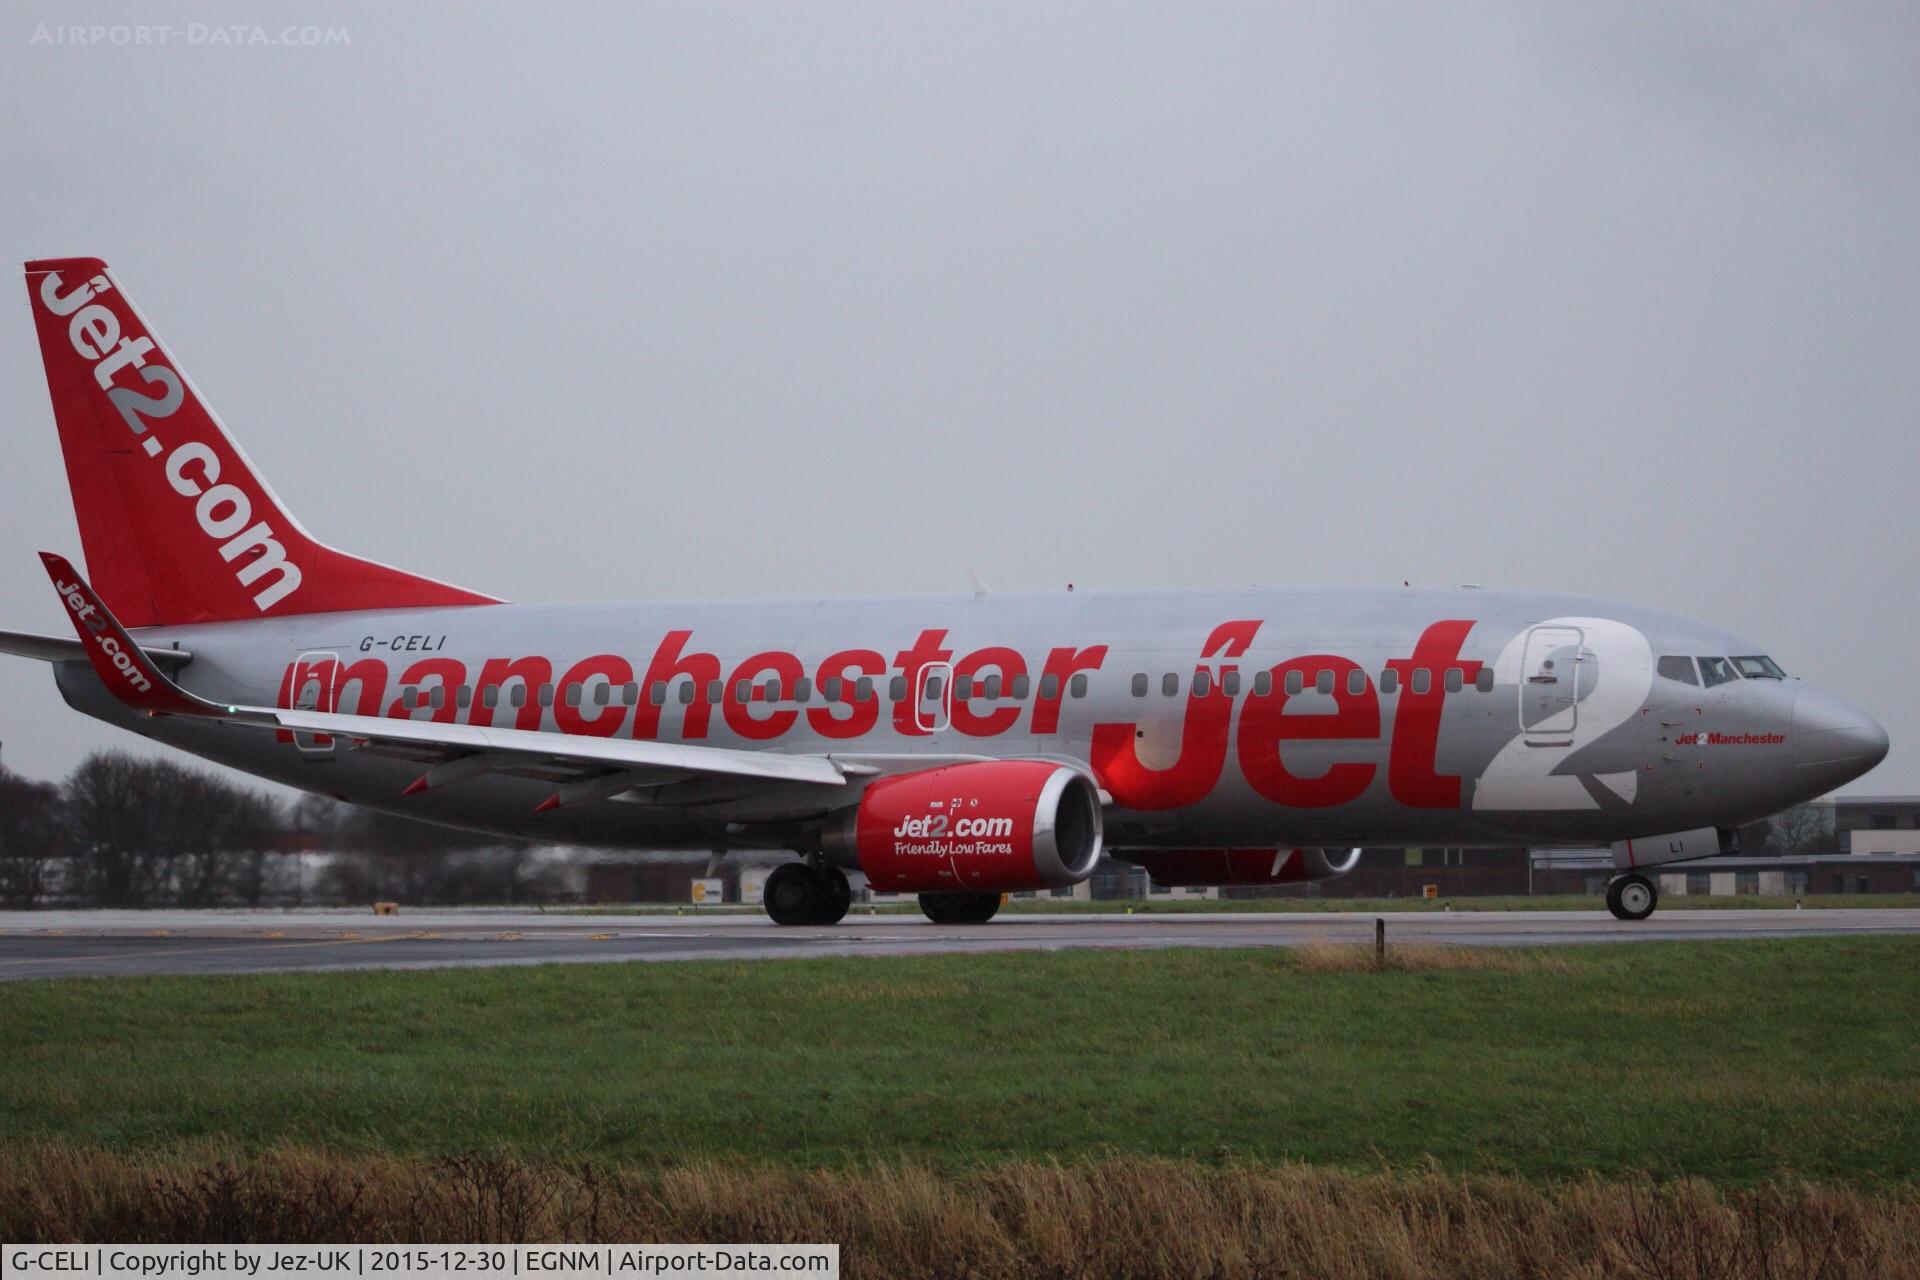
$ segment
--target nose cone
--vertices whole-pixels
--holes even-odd
[[[1821,794],[1861,776],[1881,762],[1889,751],[1889,738],[1884,728],[1865,712],[1843,700],[1810,687],[1802,687],[1795,699],[1792,715],[1791,745],[1797,779]]]

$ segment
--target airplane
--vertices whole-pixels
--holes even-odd
[[[1285,885],[1344,875],[1367,845],[1611,847],[1610,911],[1645,920],[1659,901],[1652,867],[1733,850],[1733,829],[1858,779],[1887,754],[1888,735],[1866,712],[1785,672],[1755,643],[1672,613],[1575,595],[1468,588],[1233,588],[566,605],[515,604],[348,554],[315,540],[277,498],[99,258],[28,261],[26,280],[90,581],[62,556],[42,556],[77,638],[0,632],[0,651],[50,662],[62,697],[77,711],[239,770],[344,801],[498,836],[664,850],[786,851],[765,887],[765,911],[779,925],[836,924],[849,910],[851,870],[878,891],[916,894],[925,916],[942,924],[985,924],[1009,893],[1068,887],[1090,876],[1104,853],[1171,885]]]

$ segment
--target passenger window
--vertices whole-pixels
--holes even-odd
[[[1330,669],[1322,669],[1316,673],[1316,689],[1318,693],[1331,695],[1334,688],[1334,672]]]
[[[769,679],[761,685],[761,700],[767,702],[773,702],[781,700],[781,685],[777,679]]]
[[[578,682],[565,685],[563,691],[565,704],[571,708],[578,708],[581,704],[582,687]]]
[[[795,681],[794,696],[795,701],[804,704],[810,701],[812,689],[810,678],[802,677]]]
[[[1417,668],[1412,673],[1410,684],[1410,691],[1416,695],[1425,695],[1431,690],[1431,670],[1426,668]]]
[[[857,679],[855,687],[855,701],[859,703],[866,703],[873,700],[874,693],[873,678],[869,676],[863,676]]]
[[[463,684],[457,687],[455,697],[457,706],[464,709],[471,705],[471,688]]]
[[[489,685],[482,690],[482,707],[493,710],[498,704],[498,686]]]
[[[445,686],[437,686],[432,689],[427,704],[434,710],[440,710],[445,704]]]
[[[1272,674],[1270,670],[1261,670],[1255,674],[1253,689],[1256,697],[1266,697],[1271,694],[1272,686]]]
[[[550,684],[542,684],[538,689],[537,701],[539,706],[543,708],[549,708],[553,705],[554,687]]]
[[[1241,688],[1241,675],[1236,669],[1222,674],[1222,686],[1225,694],[1230,697],[1237,696]]]
[[[706,690],[706,702],[710,705],[717,705],[721,703],[723,697],[724,687],[721,681],[715,680],[708,682]]]
[[[842,700],[844,685],[842,677],[829,677],[821,681],[820,687],[823,698],[830,702],[838,702]]]
[[[690,705],[694,702],[697,691],[697,687],[692,680],[681,682],[678,691],[678,700],[683,705]]]
[[[1483,664],[1476,675],[1475,682],[1476,689],[1481,692],[1492,692],[1494,688],[1494,673],[1491,666]]]
[[[639,695],[639,683],[630,681],[623,686],[622,695],[623,704],[627,706],[633,706],[637,704]]]
[[[667,685],[665,681],[653,681],[649,687],[649,702],[655,706],[665,705]]]
[[[733,688],[734,700],[736,704],[745,704],[751,701],[751,682],[744,679],[736,681]]]
[[[404,710],[410,711],[416,708],[417,704],[416,699],[417,690],[410,687],[403,687],[400,691],[400,704]]]
[[[1733,665],[1724,657],[1703,656],[1698,659],[1701,674],[1705,687],[1712,687],[1738,679]]]
[[[1086,697],[1088,690],[1088,677],[1083,673],[1074,675],[1069,682],[1071,696],[1076,699],[1080,699]]]
[[[594,703],[599,706],[605,706],[609,704],[611,692],[611,685],[603,683],[595,684],[593,698]]]
[[[527,689],[524,683],[519,683],[514,685],[510,691],[509,703],[514,708],[521,708],[526,704]]]
[[[1163,675],[1161,683],[1163,697],[1174,697],[1178,695],[1179,689],[1179,676],[1175,673],[1168,673]]]
[[[940,700],[942,688],[944,684],[943,677],[937,674],[927,676],[923,685],[923,695],[925,699],[936,701]]]
[[[1396,694],[1398,687],[1398,673],[1390,667],[1382,671],[1379,680],[1379,688],[1382,694],[1389,695]]]
[[[1139,698],[1146,697],[1149,689],[1149,677],[1144,673],[1137,673],[1132,677],[1131,688],[1132,696]]]
[[[906,700],[906,683],[904,675],[896,675],[889,681],[889,700],[897,704]]]
[[[996,673],[986,676],[982,682],[981,696],[987,700],[997,700],[1001,693],[1002,678],[1000,674]]]
[[[953,682],[953,697],[962,700],[970,699],[973,695],[973,677],[965,674],[954,675]]]
[[[1356,668],[1348,671],[1347,684],[1348,695],[1359,696],[1365,693],[1367,680],[1364,672]]]
[[[1013,676],[1011,683],[1010,696],[1015,699],[1020,700],[1026,699],[1030,688],[1029,677],[1024,674]]]
[[[1192,683],[1192,691],[1195,696],[1204,697],[1210,693],[1212,685],[1211,674],[1203,670],[1195,672]]]
[[[1303,673],[1297,669],[1292,669],[1285,674],[1283,686],[1286,694],[1290,696],[1296,696],[1303,692],[1304,686],[1304,680]]]
[[[1448,667],[1444,673],[1444,687],[1447,693],[1457,693],[1461,691],[1463,686],[1463,677],[1461,669],[1456,667]]]
[[[1669,655],[1660,657],[1657,662],[1657,672],[1662,677],[1697,687],[1699,683],[1692,658],[1688,656]]]

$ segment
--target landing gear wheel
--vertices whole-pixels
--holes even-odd
[[[778,925],[800,925],[814,923],[822,913],[827,899],[827,887],[811,868],[803,863],[793,862],[781,865],[772,872],[765,885],[763,903],[769,917]]]
[[[918,894],[919,906],[929,920],[938,924],[984,924],[991,920],[1001,906],[1001,895],[953,892],[937,892]]]
[[[852,889],[846,877],[837,867],[824,866],[816,873],[822,885],[818,915],[810,922],[822,925],[838,924],[846,915],[852,902]]]
[[[1657,906],[1658,892],[1652,881],[1644,875],[1633,873],[1615,879],[1609,883],[1607,891],[1607,905],[1612,915],[1622,920],[1636,921],[1648,918]]]

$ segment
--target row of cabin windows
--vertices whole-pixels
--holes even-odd
[[[1423,695],[1431,691],[1434,673],[1428,668],[1415,668],[1408,683],[1413,694]],[[1368,673],[1356,668],[1348,670],[1345,683],[1347,694],[1357,696],[1366,692],[1369,680]],[[1443,669],[1441,678],[1444,689],[1450,693],[1461,692],[1465,685],[1464,671],[1456,666]],[[1286,673],[1281,685],[1288,696],[1300,695],[1306,689],[1303,671],[1295,669]],[[1273,684],[1272,671],[1255,672],[1251,681],[1253,695],[1260,697],[1270,696]],[[1243,679],[1238,671],[1228,671],[1219,678],[1220,690],[1229,697],[1240,694]],[[1192,676],[1191,689],[1194,696],[1209,696],[1214,686],[1213,676],[1200,670]],[[1335,690],[1336,672],[1323,668],[1315,674],[1314,690],[1322,694],[1332,694]],[[1176,697],[1180,694],[1181,678],[1176,672],[1160,676],[1159,687],[1162,697]],[[1398,691],[1399,673],[1388,668],[1379,675],[1378,686],[1381,693],[1391,695]],[[1151,676],[1137,672],[1132,678],[1131,691],[1135,698],[1148,697],[1152,684]],[[1482,665],[1474,680],[1474,687],[1480,692],[1491,692],[1495,686],[1492,668]]]
[[[1024,673],[1007,679],[994,673],[983,677],[953,676],[953,697],[965,700],[1027,699],[1032,685]],[[831,676],[818,683],[822,701],[867,703],[876,695],[873,676],[848,680]],[[768,680],[758,685],[744,680],[735,682],[730,694],[736,703],[783,701],[779,680]],[[524,707],[528,694],[527,686],[517,682],[509,686],[484,686],[480,694],[483,707]],[[591,703],[597,705],[636,705],[641,688],[636,682],[617,686],[603,683],[592,686]],[[401,705],[409,710],[425,707],[438,710],[446,706],[446,688],[403,688]],[[1434,673],[1428,668],[1415,668],[1409,679],[1410,692],[1422,696],[1431,691]],[[1459,693],[1466,686],[1462,668],[1448,667],[1439,674],[1446,693]],[[1345,680],[1347,694],[1358,696],[1367,690],[1368,674],[1351,668]],[[801,676],[794,683],[790,701],[804,704],[813,700],[813,681]],[[1201,670],[1192,676],[1191,689],[1194,696],[1209,696],[1215,683],[1211,674]],[[1304,674],[1297,669],[1288,671],[1281,685],[1289,697],[1305,692]],[[684,706],[694,703],[702,690],[695,681],[678,681],[677,701]],[[1250,683],[1255,697],[1272,694],[1273,672],[1255,672]],[[1042,700],[1059,698],[1059,675],[1049,672],[1038,681]],[[648,701],[656,707],[668,702],[669,682],[657,680],[647,687]],[[1315,675],[1315,692],[1333,694],[1337,677],[1332,669],[1321,669]],[[1241,693],[1242,675],[1230,670],[1219,679],[1221,691],[1231,697]],[[1182,677],[1166,672],[1158,681],[1162,697],[1179,696]],[[581,707],[587,686],[576,683],[565,686],[563,696],[567,707]],[[1130,690],[1136,699],[1148,696],[1153,680],[1144,672],[1133,675]],[[1378,687],[1382,694],[1398,693],[1399,672],[1389,669],[1380,673]],[[717,706],[727,691],[723,682],[710,680],[704,688],[704,702]],[[943,677],[934,674],[926,679],[923,698],[936,701],[942,697]],[[1075,673],[1067,683],[1071,698],[1087,697],[1088,676]],[[1473,684],[1479,692],[1491,692],[1495,684],[1492,669],[1482,665]],[[906,699],[906,678],[896,675],[889,681],[888,694],[894,703]],[[534,692],[539,707],[552,707],[555,687],[545,683]],[[474,691],[464,684],[453,691],[456,707],[470,707]]]
[[[998,673],[981,677],[954,675],[952,697],[965,700],[1027,699],[1032,687],[1029,676],[1021,674],[1005,679]],[[588,686],[576,683],[565,686],[562,695],[567,706],[578,708],[587,700],[594,705],[637,705],[640,693],[639,683],[629,682],[618,687],[604,682],[593,686],[590,697],[584,692]],[[729,692],[734,703],[782,701],[781,683],[771,679],[759,684],[741,679],[728,691],[722,681],[706,682],[703,701],[714,706]],[[875,697],[874,677],[866,676],[851,680],[831,676],[820,681],[817,689],[823,701],[867,703]],[[528,686],[517,682],[509,686],[484,686],[480,692],[481,705],[492,710],[504,703],[515,709],[527,705]],[[410,686],[401,690],[401,703],[406,710],[445,707],[447,690],[438,686],[425,690]],[[790,701],[804,704],[813,701],[814,681],[802,676],[794,682]],[[697,681],[676,681],[678,703],[692,705],[703,691]],[[1060,676],[1049,672],[1038,681],[1042,700],[1059,698]],[[670,682],[654,681],[647,689],[648,702],[657,707],[667,704]],[[945,678],[933,674],[924,681],[923,698],[934,701],[941,699]],[[1069,695],[1076,700],[1088,696],[1088,677],[1077,673],[1067,683]],[[906,699],[906,677],[897,675],[888,682],[888,695],[894,703]],[[454,690],[454,705],[463,709],[471,705],[474,690],[463,684]],[[555,687],[545,683],[534,691],[538,706],[552,707]]]

